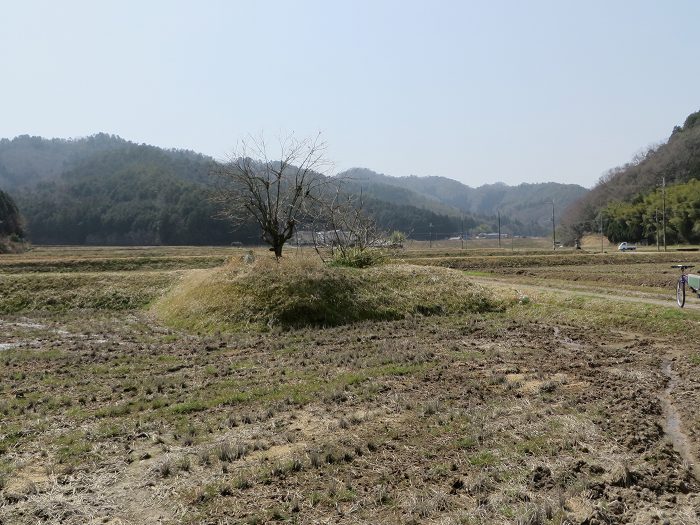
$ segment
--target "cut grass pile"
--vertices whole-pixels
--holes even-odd
[[[271,327],[332,326],[368,320],[394,320],[416,315],[433,315],[491,311],[499,308],[500,304],[488,291],[468,279],[460,272],[443,268],[432,268],[408,265],[384,265],[363,269],[329,267],[314,259],[283,259],[278,263],[262,258],[249,265],[233,262],[221,268],[191,272],[153,307],[165,322],[174,327],[208,332],[253,329],[265,330]]]

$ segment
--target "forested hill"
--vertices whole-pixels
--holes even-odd
[[[688,115],[682,126],[674,127],[669,139],[664,143],[649,149],[623,166],[611,169],[588,194],[570,207],[564,218],[572,236],[579,236],[586,231],[598,231],[600,218],[602,212],[604,229],[611,240],[623,240],[638,241],[644,239],[654,240],[657,227],[656,221],[662,207],[661,186],[664,178],[668,197],[667,216],[669,227],[667,234],[675,242],[700,242],[700,195],[696,182],[700,180],[700,111]]]
[[[0,187],[11,193],[21,189],[30,188],[42,181],[58,179],[62,174],[80,167],[87,162],[92,162],[100,156],[104,166],[115,160],[119,163],[122,153],[137,150],[150,154],[152,159],[158,158],[157,162],[165,161],[168,165],[168,169],[174,169],[180,177],[190,179],[199,177],[207,171],[192,166],[207,166],[213,159],[188,150],[164,149],[143,144],[139,145],[114,135],[99,133],[88,137],[77,139],[47,139],[35,136],[23,135],[10,140],[6,138],[0,139]],[[140,160],[131,158],[132,163]]]
[[[418,200],[409,203],[422,207],[429,203],[449,214],[458,215],[464,212],[471,214],[493,216],[500,212],[503,220],[508,221],[515,233],[531,235],[536,235],[549,232],[551,227],[551,206],[553,200],[557,209],[562,211],[588,192],[587,188],[574,184],[548,183],[524,184],[512,187],[502,183],[486,185],[474,188],[448,178],[435,176],[423,177],[414,176],[402,177],[393,177],[377,173],[368,169],[354,168],[343,173],[352,183],[363,188],[366,193],[384,200],[406,199],[406,193]]]
[[[217,211],[208,198],[209,173],[214,160],[191,151],[162,149],[154,146],[133,143],[112,135],[100,134],[83,139],[67,140],[24,136],[0,140],[0,185],[14,198],[26,219],[29,239],[38,244],[227,244],[233,241],[259,243],[259,230],[254,224],[236,228],[229,223],[215,218]],[[458,212],[451,215],[449,207],[405,189],[402,199],[385,200],[379,195],[366,195],[364,200],[368,211],[374,215],[382,228],[427,235],[428,225],[433,224],[433,232],[453,234],[460,231],[461,219]],[[468,228],[495,229],[495,218],[468,214],[465,223]]]
[[[93,136],[77,140],[51,139],[26,135],[19,136],[11,140],[6,138],[0,139],[0,186],[6,190],[13,193],[19,188],[28,188],[40,181],[54,178],[84,159],[104,151],[119,149],[125,146],[128,142],[118,137],[101,133]]]

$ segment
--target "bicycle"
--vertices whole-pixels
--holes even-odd
[[[679,307],[683,308],[686,300],[686,287],[688,288],[700,298],[700,275],[688,274],[686,270],[694,267],[694,265],[673,265],[672,268],[677,268],[681,270],[681,275],[677,283],[676,290],[676,300]]]

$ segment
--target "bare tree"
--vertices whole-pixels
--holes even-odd
[[[277,258],[281,257],[284,244],[292,237],[301,218],[306,214],[311,203],[322,198],[324,186],[329,184],[330,178],[325,175],[331,164],[325,159],[326,143],[320,140],[320,134],[313,138],[297,139],[293,134],[279,140],[277,152],[273,157],[263,137],[250,137],[246,140],[241,141],[227,163],[219,165],[213,170],[218,182],[212,199],[220,205],[222,215],[237,224],[254,221],[261,227],[262,240],[269,245]]]
[[[359,255],[370,248],[374,248],[385,245],[386,233],[380,230],[375,221],[366,210],[362,193],[356,194],[343,191],[342,184],[344,180],[336,178],[333,194],[326,192],[326,198],[318,202],[314,215],[316,229],[324,228],[323,239],[315,239],[318,254],[322,255],[318,249],[319,244],[331,247],[331,255],[336,249],[343,258],[349,258],[351,254]]]

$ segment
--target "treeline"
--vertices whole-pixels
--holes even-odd
[[[639,196],[630,202],[615,201],[609,204],[602,210],[602,221],[604,234],[613,242],[630,241],[638,242],[644,240],[654,244],[658,235],[659,239],[663,239],[663,214],[664,206],[662,189],[658,189],[643,196]],[[693,179],[688,182],[667,187],[665,201],[666,239],[668,243],[700,243],[700,180]]]
[[[13,199],[5,192],[0,189],[0,237],[7,237],[14,236],[21,238],[24,234],[21,216],[17,207]]]
[[[18,246],[22,244],[24,239],[24,230],[22,218],[16,205],[12,198],[5,192],[0,189],[0,253],[5,253],[9,251],[16,251]]]
[[[218,210],[210,199],[212,159],[190,151],[170,150],[132,143],[111,135],[101,134],[93,137],[72,141],[24,136],[0,142],[0,182],[10,188],[24,217],[29,238],[36,244],[220,245],[233,243],[256,244],[260,242],[259,226],[252,224],[236,227],[227,221],[218,219]],[[375,218],[382,229],[424,234],[432,227],[432,232],[455,233],[461,231],[460,218],[426,208],[366,197],[366,210]],[[465,229],[495,230],[495,218],[466,215]],[[406,197],[409,202],[431,203],[414,195]]]
[[[460,218],[443,214],[438,214],[428,210],[409,205],[389,204],[385,201],[374,199],[367,199],[365,210],[374,218],[381,229],[388,231],[401,231],[410,237],[419,239],[423,238],[431,231],[443,234],[455,234],[461,231]],[[468,215],[465,219],[465,230],[469,231],[482,223],[479,219]]]
[[[149,146],[128,145],[120,149],[103,152],[82,161],[55,179],[39,182],[33,189],[20,192],[18,200],[28,223],[28,230],[33,243],[65,244],[229,244],[232,238],[231,225],[215,218],[217,211],[209,200],[207,189],[200,181],[207,177],[210,161],[175,155]],[[238,237],[256,235],[251,226],[236,233]]]
[[[4,138],[0,139],[0,186],[10,193],[14,193],[19,188],[28,188],[40,181],[55,178],[82,160],[103,152],[122,148],[131,143],[119,137],[103,133],[75,140],[58,138],[48,139],[35,136],[23,135],[10,139]]]
[[[684,189],[673,190],[677,185],[681,186],[695,179],[700,179],[700,111],[689,115],[682,126],[675,126],[667,142],[650,148],[646,151],[637,155],[630,163],[610,170],[587,195],[570,206],[563,218],[569,239],[577,238],[587,231],[598,231],[601,211],[605,217],[615,218],[610,227],[611,241],[623,237],[627,240],[637,240],[648,237],[649,225],[649,211],[646,207],[643,221],[637,214],[642,203],[649,199],[654,201],[664,180],[668,190],[685,194]],[[672,218],[678,229],[671,233],[683,242],[687,238],[688,225],[680,225],[689,219],[679,216]],[[678,210],[685,206],[679,201]]]
[[[511,233],[526,235],[547,235],[551,230],[551,207],[553,200],[558,210],[564,209],[587,193],[586,189],[578,185],[554,183],[521,184],[517,186],[509,186],[503,183],[489,184],[474,188],[452,179],[437,176],[423,177],[412,176],[404,177],[391,177],[363,168],[354,168],[343,173],[356,188],[362,188],[367,195],[386,201],[413,205],[417,207],[429,209],[454,218],[458,223],[462,212],[472,217],[482,217],[484,224],[484,231],[495,231],[496,215],[499,211],[502,218],[502,226],[507,223]]]

